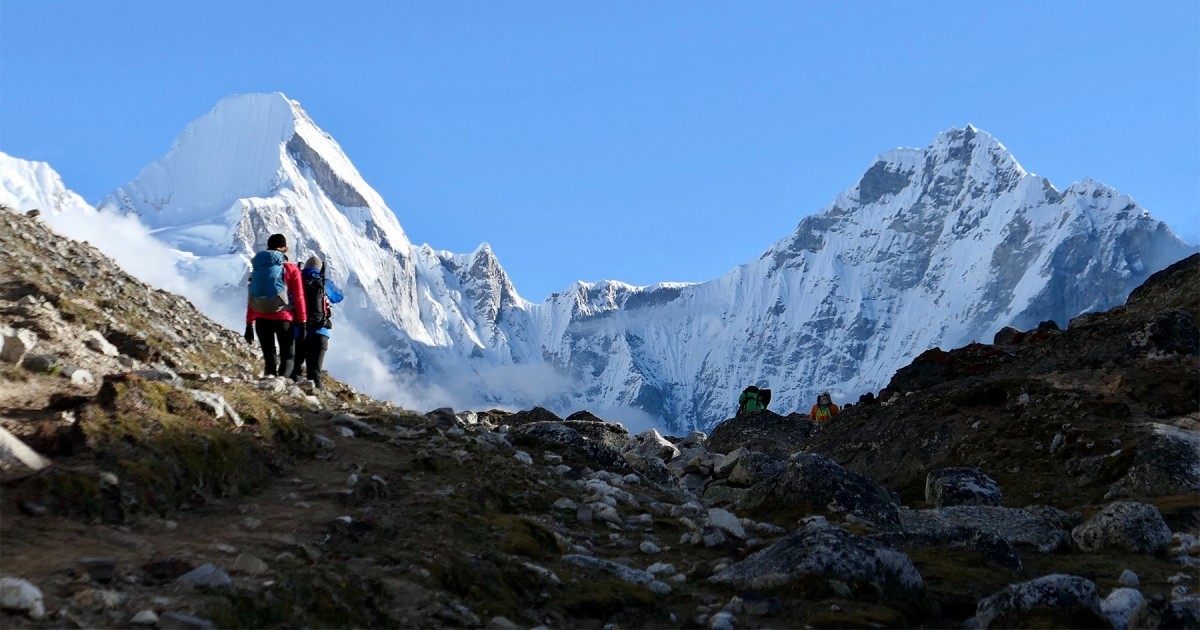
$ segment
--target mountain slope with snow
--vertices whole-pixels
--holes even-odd
[[[222,290],[229,299],[237,299],[251,254],[263,248],[268,235],[281,232],[289,238],[289,253],[297,263],[316,253],[326,264],[329,276],[347,289],[348,301],[342,311],[355,326],[388,350],[398,366],[418,374],[439,361],[440,349],[460,349],[467,354],[496,355],[495,361],[505,361],[503,335],[492,321],[503,306],[525,306],[486,245],[467,257],[413,246],[381,197],[364,180],[334,140],[316,126],[298,104],[280,93],[235,95],[222,100],[212,111],[190,124],[165,157],[146,167],[137,177],[101,202],[100,207],[139,215],[167,244],[198,256],[190,268],[191,276]]]
[[[828,390],[843,401],[882,387],[895,370],[931,346],[951,347],[989,338],[1005,324],[1022,328],[1116,305],[1150,274],[1194,251],[1127,196],[1089,179],[1059,191],[1048,180],[1026,172],[998,140],[971,126],[942,133],[925,149],[899,149],[880,154],[857,183],[758,258],[708,282],[637,287],[614,281],[580,282],[537,305],[524,301],[487,244],[463,255],[411,244],[393,213],[328,134],[320,130],[295,102],[278,93],[231,96],[190,125],[164,156],[99,204],[101,210],[138,216],[181,256],[180,265],[190,278],[230,303],[242,303],[247,260],[273,232],[286,234],[297,262],[314,253],[327,262],[331,276],[348,290],[337,316],[381,355],[412,405],[544,405],[562,413],[586,407],[615,419],[655,418],[675,431],[710,426],[732,414],[738,392],[749,383],[773,388],[776,410],[806,410],[817,393]],[[362,349],[343,341],[342,352]]]
[[[931,346],[956,347],[977,339],[987,341],[1005,324],[1027,329],[1048,318],[1063,323],[1078,313],[1114,306],[1149,275],[1193,251],[1128,197],[1090,180],[1059,192],[1045,179],[1027,173],[998,141],[971,126],[943,133],[925,150],[896,150],[879,156],[855,187],[843,192],[825,209],[803,220],[793,234],[775,244],[762,257],[715,280],[660,294],[654,307],[615,306],[603,314],[580,317],[547,343],[556,359],[580,374],[591,373],[596,387],[585,396],[609,404],[631,404],[666,418],[686,418],[705,428],[731,414],[739,391],[750,383],[773,388],[775,409],[807,409],[820,391],[831,391],[843,401],[882,387],[894,371]]]

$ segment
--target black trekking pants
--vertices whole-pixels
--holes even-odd
[[[257,319],[255,323],[255,331],[261,344],[264,360],[264,376],[288,376],[292,373],[294,345],[292,322],[281,320],[271,320]],[[279,350],[277,359],[276,348],[277,341]]]
[[[303,350],[297,353],[295,368],[292,373],[292,378],[299,378],[307,364],[306,378],[313,381],[317,386],[321,386],[321,372],[323,364],[323,360],[328,348],[329,340],[326,336],[314,333],[308,333],[303,343]]]

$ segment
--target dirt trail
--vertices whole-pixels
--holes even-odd
[[[294,462],[257,494],[233,500],[212,499],[205,505],[169,514],[167,518],[139,517],[125,525],[89,524],[52,515],[32,516],[21,513],[7,500],[0,515],[0,571],[30,580],[44,590],[48,615],[63,607],[68,598],[95,585],[82,576],[82,558],[97,557],[114,559],[116,568],[113,584],[126,599],[119,610],[168,609],[196,613],[207,599],[191,595],[183,589],[144,584],[143,565],[174,558],[194,567],[210,562],[229,571],[239,554],[248,554],[268,562],[286,551],[309,563],[320,557],[328,523],[353,511],[345,502],[350,492],[346,479],[357,470],[390,477],[388,462],[397,460],[397,446],[356,437],[341,437],[326,414],[306,413],[306,419],[317,433],[329,437],[337,446],[327,457]],[[33,386],[15,397],[8,391],[3,398],[8,410],[19,408],[22,401],[36,406],[38,397],[47,399],[53,388]],[[231,571],[235,582],[271,584],[272,576],[253,577]],[[129,613],[112,613],[111,622],[128,622]]]

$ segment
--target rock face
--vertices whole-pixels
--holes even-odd
[[[745,414],[726,420],[715,427],[708,439],[707,446],[711,452],[726,454],[740,448],[762,452],[781,457],[786,457],[800,449],[804,442],[814,431],[814,426],[805,415],[793,413],[787,416],[782,416],[769,410],[762,410]]]
[[[962,505],[976,505],[999,506],[1003,498],[999,485],[980,470],[972,468],[952,468],[937,470],[930,472],[926,482],[926,502],[938,508]]]
[[[797,453],[788,462],[785,470],[751,489],[739,504],[744,509],[769,508],[781,505],[792,506],[808,506],[817,511],[825,511],[835,514],[849,514],[883,527],[895,527],[899,522],[897,498],[885,488],[865,477],[844,468],[826,457],[810,453]]]
[[[1090,624],[1105,619],[1095,584],[1091,580],[1075,576],[1055,574],[1018,584],[1011,585],[979,602],[976,613],[980,627],[1019,627],[1029,624],[1029,617],[1040,609],[1052,609],[1074,615],[1077,627],[1095,627]]]
[[[1072,531],[1072,537],[1082,550],[1091,551],[1110,546],[1137,553],[1157,553],[1165,549],[1171,542],[1172,532],[1157,509],[1151,505],[1135,502],[1117,502],[1107,506],[1099,513]]]
[[[909,558],[901,551],[854,535],[839,528],[823,524],[813,524],[804,527],[769,547],[753,554],[710,578],[714,582],[732,585],[740,589],[767,589],[784,587],[809,577],[839,581],[859,587],[858,596],[867,599],[874,599],[884,594],[894,594],[923,589],[923,580]],[[869,594],[862,591],[861,586],[869,586]]]
[[[1190,353],[1187,344],[1154,342],[1159,323],[1181,321],[1178,311],[1200,319],[1200,256],[1192,256],[1155,275],[1121,307],[1076,318],[1062,331],[1046,326],[1029,330],[1017,344],[1002,346],[972,344],[952,350],[930,349],[896,374],[888,388],[905,395],[892,397],[883,405],[858,405],[844,412],[829,427],[805,440],[804,450],[821,453],[897,491],[908,502],[923,498],[929,471],[967,465],[984,470],[1003,489],[1005,502],[1016,505],[1040,503],[1062,506],[1104,503],[1120,497],[1139,499],[1200,493],[1200,436],[1191,415],[1200,411],[1200,355]]]
[[[1043,553],[1055,551],[1069,544],[1070,538],[1067,532],[1050,522],[1025,510],[990,506],[953,506],[939,509],[921,510],[900,509],[898,531],[905,536],[927,540],[951,542],[981,532],[997,536],[1011,544],[1032,547]]]

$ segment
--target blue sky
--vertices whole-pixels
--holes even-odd
[[[94,203],[166,152],[183,127],[232,92],[282,91],[301,102],[316,123],[336,138],[370,184],[382,194],[413,241],[463,253],[489,241],[524,297],[537,301],[577,280],[617,279],[636,284],[708,280],[754,258],[859,178],[876,154],[900,146],[924,147],[941,131],[971,122],[1004,142],[1027,170],[1049,177],[1060,189],[1089,175],[1130,195],[1192,244],[1200,240],[1200,3],[1194,2],[438,2],[4,2],[0,6],[0,149],[18,157],[49,161],[72,188]]]

